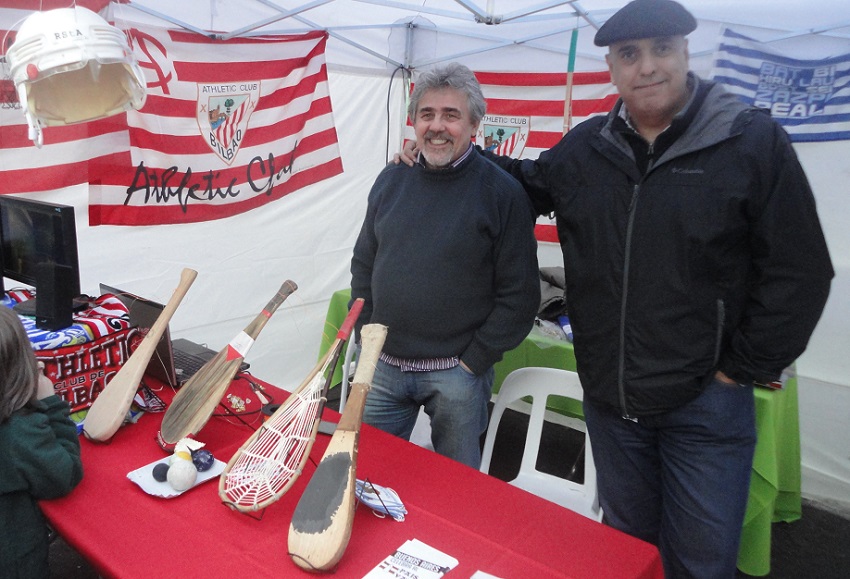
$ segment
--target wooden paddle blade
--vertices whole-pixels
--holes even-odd
[[[225,347],[210,360],[180,388],[164,415],[158,439],[161,445],[172,445],[190,434],[195,434],[202,429],[221,400],[257,336],[277,309],[298,287],[293,281],[287,280],[256,318]]]
[[[300,499],[293,514],[288,537],[288,549],[290,557],[297,566],[308,571],[332,571],[342,557],[350,539],[356,503],[356,468],[360,427],[366,399],[387,332],[387,327],[370,323],[362,328],[362,347],[351,393],[337,427],[322,459]]]
[[[106,385],[87,412],[83,427],[84,435],[94,441],[105,441],[112,437],[122,424],[152,356],[174,313],[196,278],[197,274],[195,270],[184,268],[181,274],[180,282],[155,322],[134,352]]]

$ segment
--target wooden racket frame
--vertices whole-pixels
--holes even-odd
[[[329,349],[298,387],[292,392],[284,403],[241,445],[228,462],[219,478],[219,495],[223,503],[235,510],[245,513],[257,511],[265,508],[280,499],[298,479],[309,457],[310,452],[315,441],[328,389],[333,379],[334,372],[344,346],[353,330],[364,304],[363,298],[355,300]],[[255,504],[244,504],[237,501],[228,492],[228,477],[239,460],[246,452],[256,452],[255,445],[267,431],[280,433],[286,425],[285,421],[293,421],[288,416],[293,405],[301,401],[303,395],[312,396],[318,392],[309,392],[310,389],[321,389],[321,399],[315,414],[311,419],[312,423],[309,436],[299,438],[291,449],[286,452],[287,456],[300,457],[297,464],[289,466],[290,475],[281,488],[275,491],[269,498],[259,501]],[[309,410],[310,406],[305,406],[304,411]],[[271,448],[279,449],[277,445]],[[324,380],[319,379],[324,376]]]

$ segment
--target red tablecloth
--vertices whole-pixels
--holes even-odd
[[[585,518],[506,483],[365,425],[361,435],[357,477],[397,490],[408,511],[405,522],[377,518],[366,506],[358,506],[350,542],[334,576],[360,578],[407,540],[415,538],[460,560],[450,577],[469,577],[478,570],[503,578],[662,578],[663,572],[657,548]],[[264,511],[259,519],[233,511],[219,502],[216,478],[169,500],[149,495],[125,477],[127,473],[164,456],[154,439],[163,415],[144,415],[137,424],[123,426],[107,445],[81,440],[85,479],[68,497],[40,503],[52,526],[106,577],[313,577],[295,566],[287,555],[288,526],[295,507],[330,438],[320,434],[304,473],[290,491]],[[213,417],[196,438],[225,463],[252,431],[242,423]],[[335,421],[338,415],[326,410],[324,417]],[[172,393],[163,391],[163,398],[169,402]],[[276,391],[278,401],[286,394]]]

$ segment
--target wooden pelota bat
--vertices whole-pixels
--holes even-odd
[[[226,346],[211,359],[180,388],[165,413],[158,437],[159,444],[165,448],[176,443],[190,434],[196,434],[206,423],[221,400],[239,368],[246,354],[265,325],[281,304],[298,288],[292,280],[287,280],[256,318]]]
[[[355,374],[351,392],[335,431],[323,457],[300,499],[293,514],[288,537],[288,550],[290,556],[297,566],[308,571],[319,572],[333,570],[341,558],[350,540],[356,502],[355,490],[356,482],[356,470],[359,436],[365,402],[387,332],[387,327],[379,324],[370,324],[363,327],[361,338],[362,347]]]
[[[122,424],[129,409],[146,369],[169,322],[197,275],[195,270],[184,268],[181,274],[180,282],[155,322],[136,349],[93,402],[86,415],[82,432],[91,440],[103,442],[112,437]]]

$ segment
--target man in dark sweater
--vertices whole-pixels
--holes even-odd
[[[366,299],[358,324],[381,323],[390,328],[364,412],[364,422],[409,440],[422,405],[431,420],[432,443],[437,452],[478,469],[480,462],[479,438],[488,425],[487,407],[493,383],[493,366],[506,351],[516,347],[530,331],[540,299],[533,210],[522,186],[495,165],[474,152],[472,141],[485,110],[485,101],[472,71],[460,65],[452,64],[423,73],[417,80],[408,111],[415,130],[420,155],[414,169],[390,164],[380,173],[369,195],[367,214],[352,256],[352,299]]]

